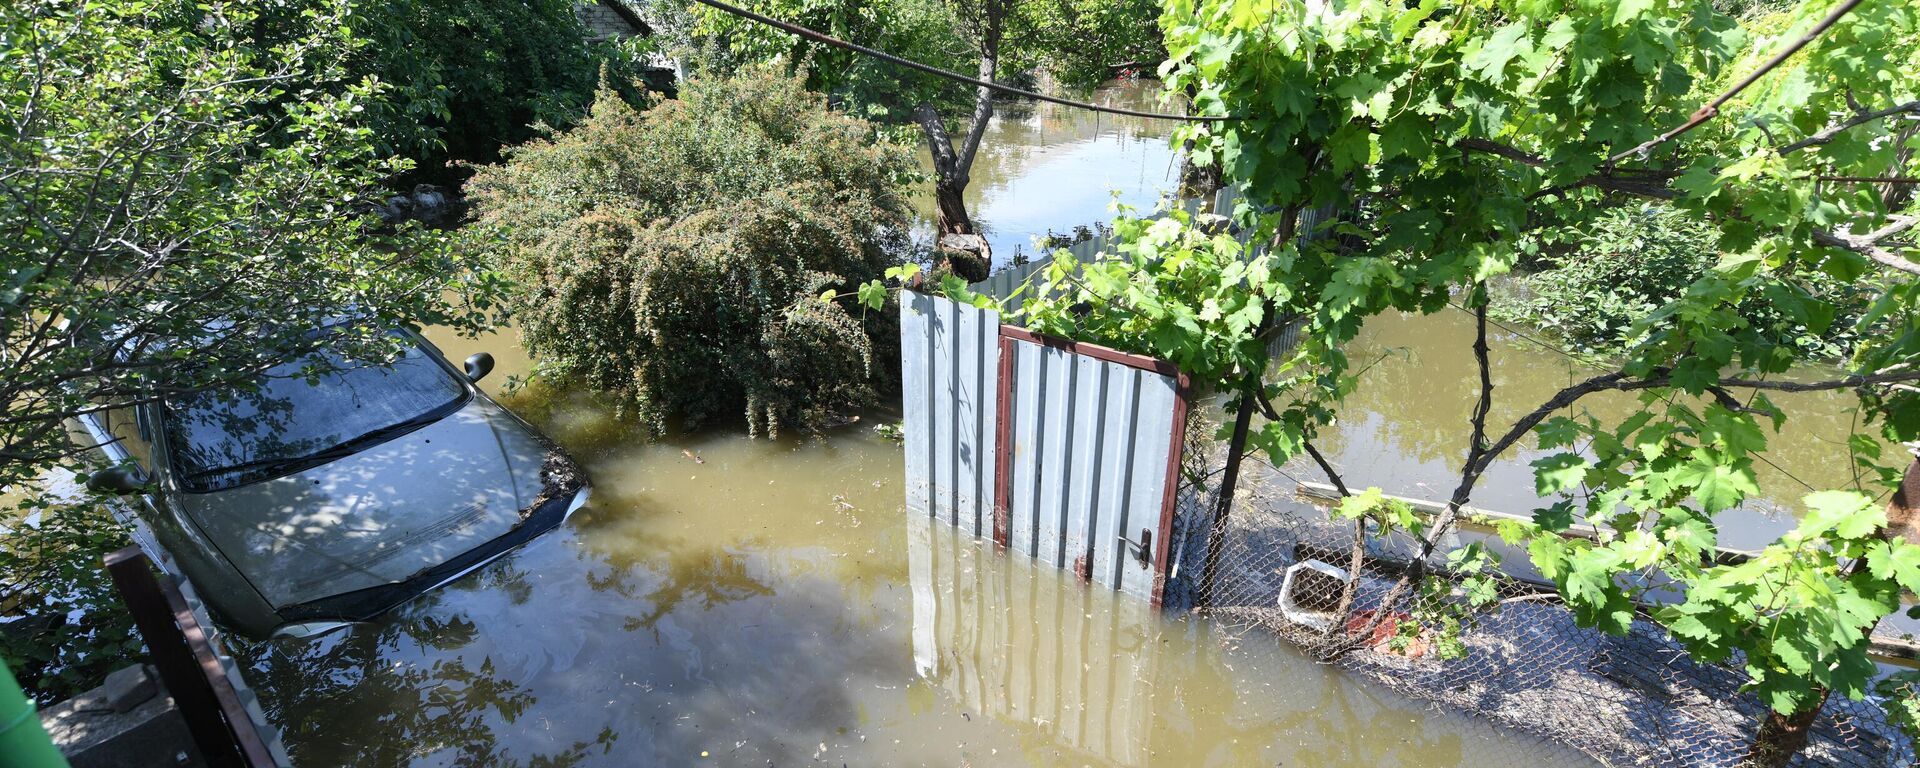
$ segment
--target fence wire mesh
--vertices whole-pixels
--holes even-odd
[[[1388,602],[1393,585],[1405,571],[1411,543],[1364,534],[1358,569],[1354,568],[1356,526],[1301,498],[1295,478],[1312,478],[1312,470],[1300,467],[1275,468],[1251,459],[1244,465],[1235,507],[1225,522],[1211,595],[1201,611],[1232,634],[1271,632],[1311,655],[1377,681],[1404,695],[1479,717],[1610,766],[1742,766],[1768,708],[1742,689],[1748,679],[1738,665],[1695,662],[1660,627],[1642,617],[1624,637],[1577,626],[1572,613],[1541,585],[1510,576],[1498,577],[1498,601],[1468,615],[1454,652],[1442,653],[1432,632],[1402,632],[1399,623],[1419,609],[1412,589]],[[1889,723],[1878,703],[1835,696],[1823,708],[1793,766],[1893,767],[1915,765],[1914,745]],[[1222,448],[1208,437],[1189,438],[1186,503],[1198,510],[1212,510]],[[1189,531],[1189,547],[1206,537]],[[1438,599],[1464,600],[1442,589]]]

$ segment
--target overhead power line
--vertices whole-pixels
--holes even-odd
[[[723,12],[775,28],[800,37],[847,50],[946,79],[1023,97],[1070,107],[1133,117],[1191,122],[1218,122],[1236,119],[1228,116],[1199,116],[1149,112],[1113,107],[1051,96],[961,74],[832,37],[818,31],[714,0],[695,0],[702,4]]]

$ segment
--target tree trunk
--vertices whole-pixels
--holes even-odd
[[[974,108],[965,134],[957,151],[936,108],[931,103],[923,102],[915,106],[914,117],[923,129],[933,164],[938,236],[936,246],[940,261],[949,271],[971,282],[984,280],[990,271],[992,260],[991,248],[972,220],[965,203],[964,194],[970,180],[970,170],[993,112],[993,89],[976,87]],[[996,80],[998,57],[1007,8],[1003,0],[988,0],[981,5],[982,17],[979,21],[979,50],[978,79],[991,82]]]
[[[1909,543],[1920,544],[1920,459],[1916,459],[1910,465],[1897,489],[1888,502],[1886,510],[1888,524],[1883,533],[1883,537],[1890,541],[1902,539]]]
[[[1784,768],[1805,747],[1812,727],[1830,693],[1822,688],[1813,699],[1790,716],[1769,710],[1751,746],[1744,765],[1750,768]]]
[[[1205,166],[1196,165],[1188,157],[1185,151],[1191,147],[1191,141],[1182,146],[1182,157],[1179,184],[1179,195],[1185,198],[1207,199],[1220,190],[1224,184],[1220,166],[1218,162]]]
[[[939,266],[971,283],[984,280],[990,272],[991,248],[977,232],[966,207],[964,193],[969,180],[970,158],[955,152],[942,118],[932,104],[923,102],[915,107],[914,115],[926,138],[934,170],[934,187],[938,230],[935,245]]]
[[[960,154],[955,151],[943,119],[933,104],[924,102],[915,106],[914,117],[923,129],[934,169],[934,180],[938,219],[937,226],[941,234],[977,234],[964,202],[964,192],[970,180],[970,163],[964,163]]]
[[[1221,162],[1218,158],[1206,166],[1200,166],[1192,161],[1190,154],[1193,144],[1190,140],[1180,146],[1180,169],[1178,194],[1184,198],[1210,200],[1214,194],[1220,190],[1224,184]],[[1189,105],[1193,102],[1197,93],[1197,88],[1189,85],[1186,94]],[[1213,211],[1217,214],[1230,215],[1232,211]]]
[[[976,234],[964,201],[965,185],[958,185],[936,177],[935,184],[935,198],[938,220],[938,226],[942,234]]]

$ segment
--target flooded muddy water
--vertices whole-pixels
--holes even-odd
[[[1017,254],[1035,255],[1034,239],[1053,231],[1067,235],[1077,226],[1108,220],[1108,207],[1116,201],[1150,212],[1161,195],[1177,187],[1179,162],[1168,140],[1175,122],[1105,114],[1040,102],[1004,101],[997,104],[977,157],[965,197],[969,212],[984,230],[997,264],[1005,264]],[[1175,111],[1159,103],[1160,83],[1154,80],[1114,80],[1095,89],[1084,98],[1092,103],[1144,111]],[[934,209],[930,187],[915,198],[924,222],[932,221]],[[921,167],[930,171],[932,161],[923,145],[920,150]],[[923,235],[932,231],[931,224],[923,224]]]
[[[1466,449],[1468,419],[1477,393],[1477,367],[1470,350],[1475,330],[1471,314],[1450,308],[1434,315],[1419,316],[1390,313],[1371,319],[1347,352],[1356,370],[1364,369],[1357,389],[1342,407],[1340,420],[1321,446],[1352,487],[1380,486],[1386,493],[1445,502],[1454,487]],[[1753,466],[1763,495],[1718,518],[1722,546],[1758,550],[1794,526],[1801,498],[1813,488],[1850,488],[1855,480],[1846,442],[1850,433],[1870,430],[1855,423],[1855,399],[1846,391],[1772,394],[1773,401],[1790,415],[1785,427],[1777,433],[1768,430],[1766,455]],[[1525,328],[1488,328],[1494,390],[1488,429],[1499,432],[1570,384],[1601,372],[1556,351],[1547,339]],[[1544,454],[1529,436],[1490,468],[1475,490],[1473,505],[1495,511],[1528,513],[1538,506],[1529,461]],[[1634,394],[1610,392],[1583,397],[1569,414],[1591,413],[1606,423],[1615,423],[1643,407]],[[1300,478],[1324,482],[1316,468]]]
[[[723,765],[1458,766],[1558,752],[1470,720],[1445,715],[1302,658],[1264,636],[1230,640],[1204,623],[1163,616],[1147,606],[1007,558],[903,512],[901,449],[860,424],[823,440],[753,440],[731,433],[647,442],[585,399],[529,392],[504,400],[574,451],[595,483],[593,502],[564,527],[379,621],[309,641],[278,640],[240,648],[270,714],[302,765]],[[480,347],[501,355],[503,373],[517,372],[507,338],[476,341],[438,339],[454,359]]]
[[[1232,637],[1205,622],[1163,615],[1142,604],[1000,555],[904,512],[902,450],[869,427],[898,417],[878,413],[823,440],[748,440],[738,429],[653,441],[586,397],[536,389],[501,398],[579,457],[595,486],[592,504],[559,529],[378,621],[312,640],[276,640],[237,649],[298,764],[322,766],[800,765],[1065,766],[1455,766],[1584,763],[1571,753],[1416,703],[1303,658],[1264,632]],[[987,138],[968,198],[1002,260],[1043,232],[1104,220],[1113,189],[1128,203],[1149,207],[1175,171],[1165,125],[1038,105],[1004,106]],[[1449,491],[1472,398],[1468,317],[1454,312],[1423,318],[1381,317],[1350,350],[1359,365],[1379,357],[1325,445],[1350,482],[1432,499]],[[1775,440],[1762,486],[1785,490],[1846,480],[1844,398],[1808,394],[1810,409]],[[1503,333],[1496,337],[1495,422],[1524,413],[1580,372],[1563,357]],[[1524,449],[1493,468],[1474,501],[1487,508],[1524,512],[1534,507]],[[1756,546],[1790,521],[1794,492],[1728,521],[1727,543]],[[485,348],[500,360],[489,386],[530,369],[510,333],[480,340],[434,336],[452,360]],[[1095,98],[1151,108],[1156,82],[1109,84]],[[1629,397],[1592,401],[1596,411],[1636,407]]]

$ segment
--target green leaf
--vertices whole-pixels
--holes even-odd
[[[1751,470],[1745,467],[1719,463],[1701,458],[1696,452],[1696,460],[1685,465],[1675,473],[1675,480],[1693,488],[1693,495],[1704,511],[1710,514],[1734,507],[1748,495],[1758,493],[1759,489],[1753,477]]]
[[[1736,455],[1754,453],[1764,450],[1766,446],[1766,437],[1751,415],[1735,413],[1715,404],[1706,411],[1707,431],[1721,442],[1727,452]]]
[[[1588,467],[1588,462],[1584,457],[1573,453],[1559,453],[1537,459],[1531,462],[1535,474],[1536,494],[1544,497],[1561,493],[1577,487],[1584,481]]]
[[[1557,533],[1565,531],[1571,527],[1574,521],[1575,506],[1571,500],[1562,500],[1547,507],[1535,510],[1533,520],[1542,530],[1553,533]]]
[[[1872,535],[1886,524],[1885,511],[1868,497],[1857,492],[1832,490],[1813,493],[1804,497],[1805,510],[1796,532],[1810,539],[1830,532],[1841,539],[1859,539]]]
[[[1342,499],[1336,510],[1339,515],[1346,519],[1354,519],[1369,516],[1384,505],[1383,491],[1376,487],[1370,487],[1359,493],[1348,496]]]
[[[857,299],[859,303],[870,309],[877,310],[881,309],[884,305],[888,291],[884,284],[878,280],[871,280],[857,287]]]
[[[1654,6],[1654,0],[1616,0],[1614,11],[1611,21],[1612,26],[1619,26],[1637,19]]]
[[[1489,36],[1480,49],[1466,59],[1465,65],[1468,69],[1480,72],[1493,82],[1499,82],[1508,63],[1515,58],[1531,51],[1533,45],[1528,37],[1529,27],[1525,22],[1513,22],[1502,27]]]
[[[1895,582],[1903,589],[1912,592],[1920,592],[1920,546],[1901,540],[1891,542],[1879,541],[1869,544],[1866,559],[1871,575],[1881,579]]]

